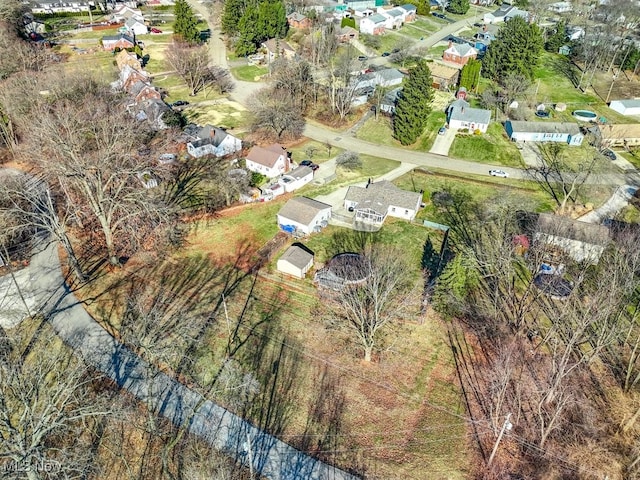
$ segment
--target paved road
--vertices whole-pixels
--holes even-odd
[[[43,242],[41,249],[35,253],[30,264],[21,274],[32,303],[37,305],[61,338],[79,354],[87,363],[105,374],[121,387],[148,405],[154,411],[178,425],[188,426],[190,432],[202,438],[215,448],[228,454],[247,466],[249,461],[245,447],[248,437],[250,441],[254,471],[265,478],[287,480],[311,479],[320,480],[357,480],[354,476],[316,460],[257,428],[166,375],[158,371],[116,340],[91,317],[67,287],[62,276],[56,242]]]

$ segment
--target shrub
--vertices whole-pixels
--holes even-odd
[[[250,183],[251,187],[257,187],[264,183],[266,181],[267,177],[264,175],[257,172],[251,172]]]
[[[344,168],[348,170],[354,170],[358,169],[362,167],[362,161],[360,158],[358,153],[350,151],[345,151],[336,157],[336,165]]]

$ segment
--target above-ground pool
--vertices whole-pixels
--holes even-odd
[[[591,111],[585,110],[576,110],[572,112],[572,115],[579,120],[587,122],[595,122],[597,118],[597,114]]]

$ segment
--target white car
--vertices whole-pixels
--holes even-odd
[[[493,170],[489,170],[489,174],[492,176],[504,178],[508,178],[508,173],[502,170],[492,169]]]

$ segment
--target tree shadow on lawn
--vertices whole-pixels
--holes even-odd
[[[568,59],[555,56],[551,58],[548,58],[546,62],[552,72],[556,73],[561,75],[570,81],[573,86],[577,88],[579,84],[579,77],[578,75],[579,69],[571,62]]]

